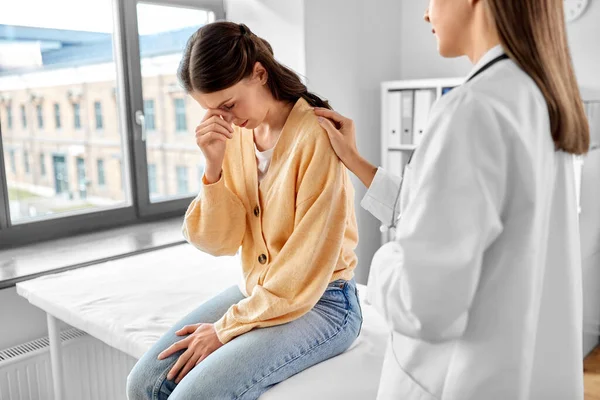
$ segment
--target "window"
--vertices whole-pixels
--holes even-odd
[[[13,174],[16,174],[16,160],[15,151],[11,149],[9,152],[11,170]]]
[[[12,118],[12,107],[10,106],[6,106],[7,122],[7,127],[8,129],[12,129],[12,123],[13,125]]]
[[[97,162],[98,183],[99,186],[105,186],[106,182],[105,181],[105,175],[104,160],[102,159],[98,159]]]
[[[94,104],[95,116],[96,125],[96,129],[100,130],[103,129],[103,124],[102,107],[101,103],[97,100]]]
[[[155,111],[154,100],[144,100],[144,112],[145,118],[146,128],[148,131],[152,131],[156,130],[155,121]]]
[[[25,173],[27,174],[31,173],[30,172],[29,155],[27,150],[24,150],[23,155],[23,162]]]
[[[157,164],[148,164],[148,178],[149,192],[152,196],[158,194],[157,180],[156,165]]]
[[[203,184],[202,179],[204,174],[205,168],[206,167],[202,164],[199,164],[197,168],[198,170],[198,188],[199,190],[202,188]]]
[[[2,98],[12,100],[12,111],[4,110],[10,103],[0,102],[1,127],[7,129],[11,119],[16,135],[8,130],[0,136],[0,151],[4,151],[5,168],[0,168],[0,192],[6,196],[9,204],[0,208],[0,249],[105,228],[138,222],[147,217],[156,219],[184,212],[196,191],[195,174],[199,151],[192,135],[173,136],[174,129],[188,131],[187,115],[202,118],[202,109],[186,98],[184,92],[175,84],[177,67],[188,38],[204,24],[224,17],[223,6],[215,0],[197,0],[184,6],[153,4],[137,1],[126,7],[119,7],[122,24],[113,24],[113,1],[98,1],[75,7],[71,0],[55,0],[45,12],[43,25],[31,11],[38,8],[39,0],[20,0],[18,8],[3,16],[2,24],[15,27],[3,41],[3,45],[17,47],[24,50],[17,61],[2,66]],[[163,129],[166,133],[145,143],[140,140],[140,127],[129,123],[129,111],[145,111],[148,132]],[[127,43],[140,42],[138,54],[130,52]],[[151,63],[153,71],[160,71],[160,77],[145,68]],[[137,30],[120,30],[124,26],[138,26]],[[177,179],[177,166],[188,166],[179,170],[181,180]]]
[[[177,166],[176,168],[177,184],[177,194],[180,195],[184,195],[188,194],[188,168],[185,166]]]
[[[55,125],[56,129],[60,129],[61,127],[60,107],[61,106],[57,103],[55,103],[54,106],[54,113]]]
[[[39,129],[43,129],[44,128],[43,111],[41,103],[36,105],[36,110],[38,126]]]
[[[175,112],[176,132],[185,132],[187,129],[186,112],[184,99],[180,98],[174,99]]]
[[[80,109],[80,105],[79,103],[75,103],[73,104],[74,122],[74,128],[77,129],[81,129],[81,122]]]
[[[22,125],[23,129],[27,128],[27,116],[25,104],[20,106],[21,113],[21,117]]]
[[[39,159],[40,165],[40,174],[43,178],[44,177],[46,176],[46,172],[45,157],[44,153],[41,153],[39,157],[40,157],[40,161]]]

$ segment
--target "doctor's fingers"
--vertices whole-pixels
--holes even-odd
[[[343,140],[343,135],[334,124],[331,120],[327,118],[319,117],[318,120],[319,124],[325,129],[331,141],[332,140],[337,140],[335,141]]]
[[[319,117],[319,122],[321,126],[325,129],[328,135],[331,144],[336,154],[344,163],[347,161],[347,157],[352,153],[353,146],[352,139],[350,135],[343,135],[333,124],[330,120],[325,118]]]
[[[327,118],[333,121],[337,128],[347,126],[353,124],[352,120],[343,116],[337,112],[329,109],[316,107],[314,110],[315,114],[318,116]]]

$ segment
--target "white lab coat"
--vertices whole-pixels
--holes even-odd
[[[468,82],[445,95],[433,106],[426,134],[404,174],[396,239],[380,248],[372,260],[367,299],[386,319],[391,329],[378,398],[384,400],[583,400],[582,361],[582,298],[581,265],[572,156],[555,150],[550,134],[547,106],[538,86],[511,60],[503,60]],[[400,180],[380,168],[361,205],[385,224],[389,224]],[[485,55],[470,75],[503,52],[499,45]]]

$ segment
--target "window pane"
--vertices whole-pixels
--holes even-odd
[[[99,186],[103,186],[106,184],[105,181],[104,161],[105,160],[100,159],[98,160],[97,161],[98,183]]]
[[[176,74],[183,50],[189,38],[195,31],[214,17],[214,13],[188,8],[139,3],[137,7],[142,78],[142,87],[146,128],[148,132],[146,143],[148,170],[148,184],[151,202],[167,201],[174,198],[194,196],[198,193],[199,165],[205,166],[204,158],[195,141],[194,129],[201,121],[205,112],[192,98],[186,95],[177,79]]]
[[[176,170],[177,180],[177,192],[179,195],[183,195],[187,194],[189,190],[188,187],[188,168],[185,166],[177,166]]]
[[[43,129],[44,125],[43,114],[43,109],[41,104],[37,104],[36,107],[37,121],[38,127],[40,130]]]
[[[158,194],[157,178],[156,169],[156,164],[148,164],[148,173],[149,191],[151,196],[154,195]]]
[[[14,174],[16,174],[16,162],[15,151],[13,150],[9,150],[10,166],[10,171]]]
[[[45,158],[45,154],[41,153],[43,154],[40,154],[40,175],[43,177],[47,176],[46,175],[46,169]]]
[[[200,164],[197,168],[197,191],[199,192],[201,189],[203,184],[202,180],[204,173],[205,169],[205,165],[204,164]]]
[[[24,169],[25,173],[27,174],[31,173],[30,172],[29,155],[27,151],[24,151],[23,155]]]
[[[185,132],[187,129],[186,114],[185,103],[184,99],[178,98],[175,101],[175,109],[176,131],[179,132]]]
[[[93,211],[130,205],[129,190],[123,187],[122,161],[125,153],[121,143],[126,143],[119,128],[120,110],[118,103],[116,66],[113,55],[113,19],[112,0],[81,1],[73,0],[58,0],[50,2],[39,0],[22,0],[2,9],[0,23],[10,28],[11,36],[0,41],[0,86],[3,98],[8,98],[20,121],[1,133],[5,154],[11,221],[17,223],[29,222],[33,219],[67,215],[75,211]],[[102,142],[93,136],[95,129],[102,129]],[[101,169],[95,179],[97,166]],[[103,160],[101,167],[96,161]]]
[[[100,102],[95,102],[94,104],[96,123],[96,129],[101,129],[103,128],[103,124],[102,107]]]
[[[24,105],[21,105],[20,107],[21,111],[21,115],[22,125],[23,129],[27,128],[27,116],[26,109]]]
[[[155,131],[156,127],[155,126],[155,115],[154,100],[144,100],[144,113],[145,117],[146,129],[149,131]]]
[[[55,125],[56,129],[60,129],[61,127],[60,108],[60,106],[57,102],[56,104],[55,102],[54,107]]]
[[[5,125],[7,129],[12,129],[13,124],[12,111],[12,107],[9,105],[7,105],[6,108],[6,125]]]
[[[77,129],[81,129],[81,123],[80,110],[81,108],[79,103],[75,103],[74,105],[73,103],[74,124],[74,128]]]

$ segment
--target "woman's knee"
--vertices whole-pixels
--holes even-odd
[[[127,378],[126,388],[127,398],[129,400],[154,400],[153,393],[159,384],[161,379],[164,380],[164,374],[160,365],[160,361],[153,362],[153,360],[148,360],[143,357],[143,358],[139,360],[130,372]]]

